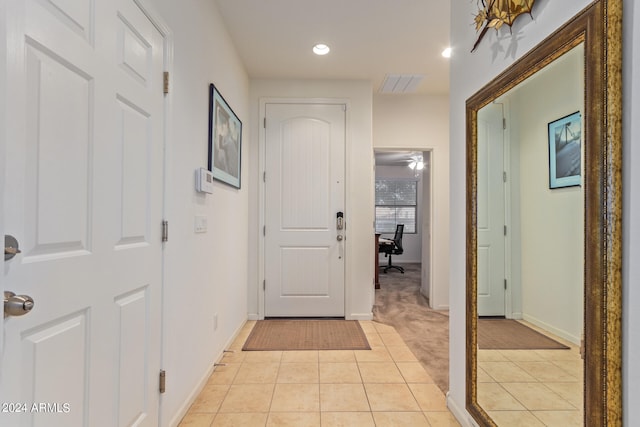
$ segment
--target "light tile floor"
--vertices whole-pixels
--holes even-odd
[[[372,348],[368,351],[322,351],[242,352],[241,347],[256,322],[248,322],[231,347],[232,353],[226,353],[222,361],[226,366],[217,366],[204,388],[179,426],[240,426],[244,427],[261,426],[323,427],[336,426],[361,427],[372,426],[460,426],[447,408],[444,395],[392,327],[369,321],[360,322]]]
[[[583,364],[578,347],[570,343],[531,325],[527,325],[570,347],[570,350],[478,350],[478,402],[498,425],[503,426],[541,427],[546,426],[571,427],[583,426]]]

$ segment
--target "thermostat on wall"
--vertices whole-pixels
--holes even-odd
[[[202,192],[211,194],[213,191],[213,177],[212,172],[204,168],[199,168],[196,172],[196,189],[198,192]]]

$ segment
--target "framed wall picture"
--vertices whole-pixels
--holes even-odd
[[[239,189],[241,185],[241,158],[242,124],[236,115],[217,89],[214,84],[209,85],[209,124],[208,167],[215,179]]]
[[[554,121],[548,124],[549,164],[549,185],[550,189],[573,186],[579,186],[581,182],[582,154],[581,145],[582,133],[581,112],[576,112],[572,114]]]

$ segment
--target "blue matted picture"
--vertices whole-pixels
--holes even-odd
[[[581,115],[580,111],[554,121],[548,124],[549,162],[549,186],[551,189],[581,185],[581,170],[582,166],[581,143],[582,130]]]
[[[215,179],[239,189],[241,185],[241,151],[242,123],[213,84],[209,86],[209,126],[208,167]]]

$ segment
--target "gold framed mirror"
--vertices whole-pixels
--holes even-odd
[[[621,40],[622,0],[601,0],[595,1],[470,98],[466,102],[467,167],[466,278],[467,293],[466,326],[466,403],[468,411],[480,425],[496,426],[497,413],[482,406],[487,401],[479,392],[487,373],[478,367],[479,273],[484,281],[487,268],[479,264],[478,236],[479,218],[487,214],[485,210],[479,214],[478,191],[482,192],[486,177],[486,159],[479,151],[479,121],[488,106],[500,103],[519,87],[570,57],[578,57],[580,66],[575,76],[584,83],[580,88],[578,109],[581,119],[581,135],[578,153],[580,184],[575,188],[550,189],[546,182],[544,191],[578,199],[577,211],[583,215],[577,221],[582,255],[573,269],[578,269],[578,286],[583,306],[573,311],[579,313],[579,339],[573,334],[574,351],[582,353],[580,368],[583,398],[573,405],[580,412],[582,423],[589,426],[617,426],[622,424],[621,367],[621,283],[622,237],[621,228],[622,178],[621,174],[622,136]],[[522,287],[518,292],[507,293],[507,318],[526,319],[521,309],[524,292]],[[549,168],[549,164],[541,164],[540,158],[528,157],[521,162],[534,163],[538,170]],[[545,128],[538,142],[551,152]],[[530,208],[522,204],[515,213],[507,207],[505,216],[513,216]],[[513,237],[509,237],[506,253],[514,253]],[[527,275],[526,268],[514,268],[520,276]],[[508,163],[510,154],[505,154],[503,162]],[[517,254],[526,258],[526,250]],[[509,149],[507,136],[505,146]]]

